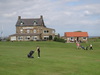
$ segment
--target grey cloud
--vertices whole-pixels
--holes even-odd
[[[71,6],[66,5],[65,2],[67,3],[68,2],[77,2],[81,0],[57,0],[52,2],[52,0],[0,0],[0,12],[1,10],[0,14],[1,18],[0,16],[0,24],[1,22],[3,26],[4,24],[5,30],[5,36],[9,30],[9,34],[12,34],[8,28],[5,27],[7,26],[12,27],[12,31],[14,32],[15,28],[15,24],[17,20],[17,17],[20,16],[27,18],[27,17],[31,18],[40,17],[40,15],[43,15],[44,17],[45,25],[46,23],[47,27],[52,27],[53,29],[53,27],[57,30],[62,27],[62,30],[59,30],[63,32],[62,33],[72,28],[78,29],[82,30],[82,27],[87,26],[87,27],[92,29],[93,28],[100,27],[97,25],[100,25],[99,20],[100,22],[100,17],[96,17],[100,15],[100,9],[99,11],[100,3],[97,4],[89,3],[89,1],[85,1],[85,3],[81,5]],[[91,29],[84,28],[85,31],[85,29],[90,32],[89,30]],[[95,19],[93,21],[92,18],[94,18],[95,15]]]

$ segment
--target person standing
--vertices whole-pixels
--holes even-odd
[[[40,47],[38,45],[36,50],[38,53],[38,58],[40,58]]]

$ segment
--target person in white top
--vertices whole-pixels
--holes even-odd
[[[81,48],[80,47],[80,45],[77,41],[76,46],[77,44],[77,49]]]
[[[92,44],[90,44],[90,50],[93,50]]]

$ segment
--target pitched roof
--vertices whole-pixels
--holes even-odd
[[[65,36],[68,37],[88,37],[88,33],[86,32],[65,32]]]
[[[17,21],[16,26],[42,26],[46,27],[44,24],[43,17],[42,16],[39,18],[30,18],[32,19],[25,18],[21,18],[21,16],[19,16]],[[35,21],[35,25],[34,23]],[[22,24],[21,25],[21,23],[22,23]]]

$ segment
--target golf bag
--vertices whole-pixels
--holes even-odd
[[[31,56],[35,53],[34,52],[32,49],[27,56],[29,58],[34,58],[34,56]]]

